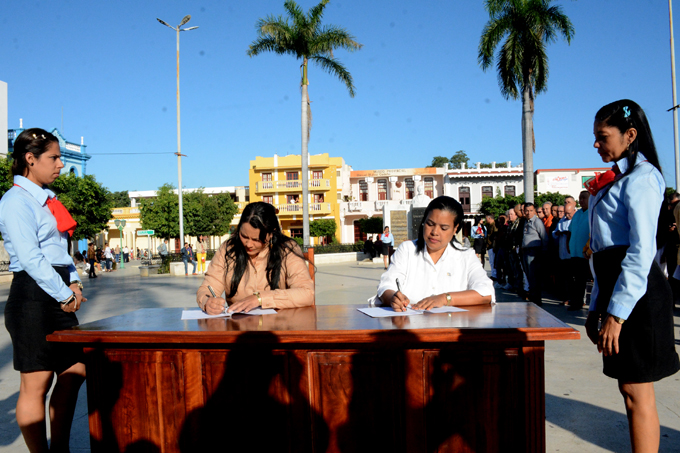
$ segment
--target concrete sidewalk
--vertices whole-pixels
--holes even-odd
[[[615,381],[603,375],[600,355],[587,338],[583,328],[586,312],[568,312],[554,300],[544,299],[544,309],[580,331],[582,338],[577,341],[546,341],[545,371],[546,381],[546,421],[547,451],[565,453],[630,451],[627,421],[622,400]],[[141,278],[137,267],[139,262],[126,264],[125,269],[103,274],[96,279],[84,279],[85,295],[89,300],[78,313],[80,322],[85,323],[142,308],[165,307],[195,307],[195,292],[202,280],[202,276],[174,277],[164,275]],[[382,264],[345,263],[317,266],[316,283],[316,304],[348,304],[365,305],[368,298],[374,294],[383,269]],[[11,340],[3,325],[0,329],[0,453],[27,452],[14,415],[19,386],[19,373],[13,369]],[[657,403],[661,425],[661,452],[680,452],[680,373],[655,384]],[[89,438],[85,387],[80,392],[71,438],[71,452],[89,452]],[[4,308],[9,290],[9,283],[0,283],[0,316],[4,319]],[[497,289],[497,299],[499,303],[519,300],[515,295]],[[680,310],[676,309],[676,338],[680,338]]]

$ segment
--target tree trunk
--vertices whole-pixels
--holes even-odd
[[[533,114],[534,112],[532,98],[531,87],[526,87],[523,89],[522,108],[522,137],[523,159],[523,180],[524,186],[525,202],[534,202],[533,152]]]
[[[303,65],[301,123],[302,142],[301,159],[302,186],[303,216],[303,243],[306,248],[310,245],[309,225],[308,194],[308,130],[309,126],[308,121],[308,91],[307,68],[307,60],[305,57]]]

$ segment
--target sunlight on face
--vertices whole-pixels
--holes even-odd
[[[260,240],[260,229],[255,228],[248,223],[244,223],[240,228],[239,237],[249,256],[254,257],[258,255],[268,244],[269,236],[266,243]]]

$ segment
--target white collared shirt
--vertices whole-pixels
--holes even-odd
[[[406,295],[413,304],[429,296],[458,291],[475,290],[482,296],[491,296],[493,304],[495,300],[495,292],[492,282],[487,275],[472,249],[465,249],[457,243],[455,248],[449,244],[436,265],[425,248],[420,254],[416,252],[415,240],[403,242],[397,249],[392,257],[392,261],[387,271],[382,274],[380,283],[378,287],[378,297],[388,290],[397,291],[396,279],[399,279],[402,293]]]

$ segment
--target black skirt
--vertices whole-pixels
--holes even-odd
[[[657,264],[654,261],[649,273],[646,293],[636,304],[628,319],[623,323],[619,339],[619,354],[607,357],[603,356],[604,374],[621,381],[637,383],[654,382],[676,373],[680,368],[680,361],[675,349],[673,307],[673,299],[671,289],[666,278]],[[597,311],[602,315],[606,314],[610,299],[621,271],[621,262],[625,258],[627,247],[617,247],[593,254],[593,262],[599,290],[596,303]]]
[[[79,324],[75,313],[67,313],[62,310],[60,303],[46,293],[26,271],[14,272],[14,275],[5,309],[5,325],[12,339],[14,368],[20,372],[53,371],[59,373],[84,360],[82,347],[69,344],[48,342],[45,337],[57,330],[68,329]],[[70,275],[67,267],[53,267],[68,286]]]
[[[381,241],[381,255],[385,256],[389,256],[390,248],[390,243],[386,243]]]

